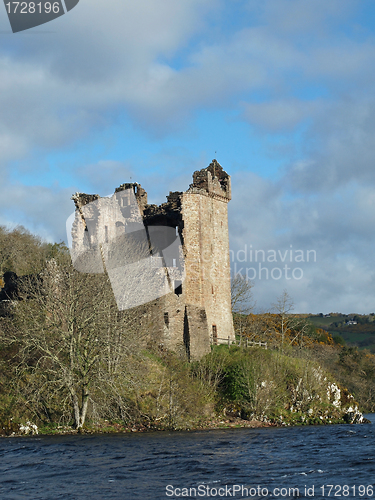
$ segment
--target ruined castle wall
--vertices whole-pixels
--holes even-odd
[[[191,360],[198,359],[210,352],[210,343],[223,342],[234,338],[231,302],[228,223],[227,205],[231,198],[230,177],[214,159],[209,167],[193,173],[193,183],[187,192],[170,193],[166,203],[159,206],[147,204],[147,194],[139,184],[122,184],[111,198],[76,193],[73,197],[77,210],[72,232],[73,250],[77,254],[75,264],[81,272],[104,272],[103,261],[111,278],[111,282],[116,298],[124,296],[124,302],[120,303],[121,308],[131,307],[132,303],[142,304],[142,300],[128,300],[134,292],[125,286],[127,279],[140,284],[146,279],[146,285],[138,287],[142,297],[147,303],[138,308],[140,329],[149,336],[149,342],[175,351]],[[183,246],[178,248],[179,254],[165,254],[162,269],[154,266],[161,260],[157,248],[163,248],[164,238],[156,245],[159,235],[153,231],[153,226],[163,226],[177,230],[182,237]],[[156,293],[147,294],[155,277],[159,272],[164,287],[160,294]],[[135,270],[131,276],[125,266],[130,262]],[[150,246],[154,257],[148,258]],[[166,232],[164,236],[166,242],[170,237]],[[140,264],[134,267],[133,258]],[[147,237],[143,225],[147,227]]]
[[[185,287],[185,297],[186,303],[200,308],[205,309],[208,328],[208,338],[215,331],[219,339],[234,339],[234,334],[230,300],[230,278],[229,245],[227,205],[227,199],[207,191],[191,189],[183,195],[182,210],[184,222],[184,239],[186,276]]]
[[[184,331],[184,319],[185,301],[183,295],[177,295],[174,293],[170,293],[159,300],[163,303],[162,312],[164,343],[165,347],[183,356],[186,354],[187,348],[183,333]]]

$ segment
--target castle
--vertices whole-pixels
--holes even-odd
[[[147,204],[147,193],[138,183],[129,183],[119,186],[111,198],[77,193],[72,197],[76,207],[75,217],[72,229],[72,256],[75,267],[82,272],[108,272],[119,309],[138,307],[142,328],[147,328],[152,339],[167,348],[180,353],[190,360],[198,359],[210,351],[210,345],[234,340],[231,300],[228,223],[227,205],[231,198],[231,178],[215,159],[207,168],[194,172],[193,182],[186,192],[170,192],[166,202],[159,206]]]

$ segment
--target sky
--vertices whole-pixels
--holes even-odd
[[[73,10],[46,24],[13,35],[5,9],[0,8],[0,224],[10,228],[21,225],[49,241],[66,241],[66,220],[75,209],[70,195],[78,191],[108,196],[122,182],[138,182],[147,190],[150,203],[163,203],[169,191],[185,191],[192,181],[192,173],[208,166],[215,157],[232,178],[232,200],[228,206],[232,271],[252,279],[256,311],[267,311],[286,288],[294,302],[295,312],[316,313],[375,313],[375,2],[371,0],[157,0],[81,0]]]

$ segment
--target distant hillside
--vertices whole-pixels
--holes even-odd
[[[368,315],[352,314],[347,315],[338,313],[332,313],[329,315],[311,315],[308,318],[315,326],[327,330],[334,338],[341,337],[349,345],[356,346],[361,349],[366,348],[375,354],[375,319],[374,312]]]

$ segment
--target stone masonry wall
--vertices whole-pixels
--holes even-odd
[[[194,192],[190,190],[183,195],[182,209],[184,225],[185,269],[186,267],[185,296],[186,303],[204,308],[206,313],[209,335],[212,342],[213,327],[215,327],[219,343],[229,339],[234,340],[234,333],[231,306],[230,277],[229,244],[227,204],[229,200],[211,193]]]
[[[229,245],[227,205],[231,198],[230,177],[215,159],[209,166],[193,174],[193,182],[186,192],[170,193],[163,205],[147,205],[147,194],[139,184],[123,184],[116,189],[112,199],[78,193],[72,196],[76,206],[76,216],[72,232],[73,248],[80,252],[77,260],[82,270],[95,264],[98,272],[104,272],[103,256],[112,245],[120,247],[116,251],[121,251],[121,243],[127,233],[145,224],[148,234],[152,234],[152,226],[167,226],[174,229],[182,241],[183,260],[176,255],[173,262],[165,263],[165,272],[173,291],[140,307],[140,327],[149,330],[149,340],[177,352],[191,360],[200,358],[210,351],[210,344],[234,340],[234,334],[231,307]]]

